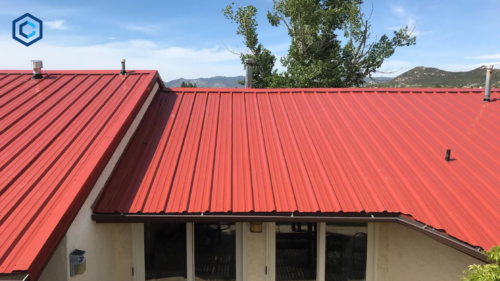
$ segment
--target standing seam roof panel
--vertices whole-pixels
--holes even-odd
[[[495,172],[500,166],[500,149],[494,145],[500,141],[500,112],[495,98],[491,103],[482,103],[483,90],[475,89],[202,89],[173,89],[158,94],[170,96],[174,103],[170,109],[152,106],[147,115],[166,118],[157,129],[140,131],[152,134],[138,133],[119,164],[104,191],[102,198],[113,197],[113,201],[101,199],[94,207],[94,213],[142,213],[146,214],[217,213],[261,213],[284,214],[297,213],[334,215],[338,213],[389,213],[403,214],[467,243],[487,249],[499,243],[500,219],[496,207],[500,194],[500,176]],[[444,161],[445,150],[452,148],[452,162]],[[140,167],[141,173],[122,173],[117,171],[134,169]],[[148,143],[140,152],[134,152],[143,141]],[[500,89],[492,89],[492,97],[500,94]],[[158,96],[152,103],[161,102]]]
[[[30,278],[37,278],[82,205],[96,180],[158,79],[158,74],[154,71],[131,71],[124,77],[112,71],[84,71],[80,72],[64,71],[53,71],[44,73],[44,78],[39,80],[31,80],[31,71],[13,73],[9,72],[5,77],[0,76],[0,97],[2,104],[0,119],[0,178],[0,274],[29,271]]]

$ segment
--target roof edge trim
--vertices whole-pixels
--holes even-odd
[[[143,223],[180,222],[219,222],[223,220],[227,222],[307,222],[315,221],[336,222],[392,222],[399,217],[399,213],[367,213],[363,214],[357,213],[269,213],[217,213],[203,214],[201,213],[191,214],[111,214],[94,213],[91,218],[98,223]]]
[[[7,275],[0,274],[0,280],[3,281],[28,281],[30,280],[28,272],[18,272],[20,273],[5,274]]]

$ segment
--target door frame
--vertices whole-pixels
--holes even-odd
[[[145,281],[145,266],[144,235],[144,223],[131,223],[132,241],[132,269],[133,281]]]

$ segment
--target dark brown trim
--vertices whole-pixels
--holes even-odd
[[[315,222],[319,221],[326,222],[356,222],[360,223],[365,222],[395,222],[400,214],[363,214],[337,213],[333,214],[323,213],[301,214],[281,213],[234,213],[230,214],[226,213],[216,214],[154,214],[98,214],[94,213],[91,218],[98,223],[162,223],[185,222],[241,222]]]
[[[284,213],[247,213],[193,214],[100,214],[94,213],[91,218],[98,223],[153,223],[204,222],[311,222],[320,222],[383,223],[397,223],[417,231],[437,241],[453,248],[479,260],[484,262],[488,262],[481,248],[476,248],[471,245],[450,236],[416,221],[410,219],[398,213],[367,213],[363,214],[357,213],[302,213],[298,214]]]
[[[22,273],[5,274],[0,274],[0,280],[3,281],[28,281],[30,280],[29,275],[26,271]]]

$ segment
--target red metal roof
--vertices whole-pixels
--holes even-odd
[[[157,71],[131,71],[125,76],[117,75],[119,71],[46,71],[42,80],[31,80],[32,71],[0,71],[0,275],[21,271],[28,271],[33,281],[37,277],[84,202],[92,187],[158,78]]]
[[[144,213],[295,212],[311,213],[360,212],[386,212],[408,214],[415,219],[468,243],[486,248],[500,244],[500,215],[497,208],[500,197],[500,104],[497,99],[490,103],[483,103],[483,91],[479,89],[282,89],[272,90],[250,89],[174,89],[159,92],[94,209],[94,213]],[[452,162],[445,162],[446,149],[451,149]],[[500,89],[493,89],[492,98],[498,97]]]

